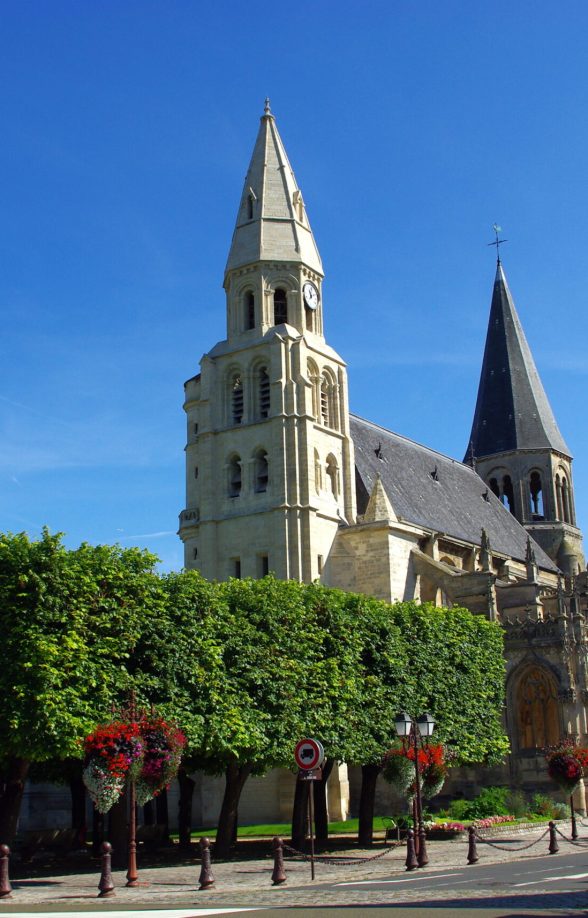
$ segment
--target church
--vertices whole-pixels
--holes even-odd
[[[279,578],[313,581],[391,601],[410,600],[460,606],[502,623],[507,663],[506,727],[512,750],[507,763],[493,772],[487,783],[508,783],[530,792],[546,780],[541,748],[566,736],[587,739],[588,672],[587,581],[581,533],[576,524],[571,456],[545,394],[498,256],[476,407],[463,461],[450,458],[350,412],[346,363],[324,339],[322,290],[323,268],[303,199],[267,100],[243,189],[224,275],[227,335],[201,358],[200,372],[185,383],[186,441],[186,504],[178,521],[187,567],[198,569],[206,578],[261,577],[271,571]],[[277,773],[256,782],[251,805],[243,800],[242,822],[250,805],[260,819],[288,818],[293,776]],[[344,818],[353,803],[355,780],[343,763],[329,781],[331,818]],[[474,788],[478,779],[473,771],[459,779]],[[585,810],[583,791],[577,804]],[[204,809],[195,818],[207,821]]]

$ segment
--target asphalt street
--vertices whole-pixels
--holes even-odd
[[[91,875],[15,880],[13,898],[0,902],[0,915],[24,918],[46,914],[54,917],[70,915],[147,918],[197,918],[201,916],[257,914],[294,916],[308,914],[328,918],[344,910],[346,918],[365,915],[448,918],[457,915],[474,915],[478,918],[521,918],[525,916],[588,915],[588,844],[584,850],[564,848],[555,856],[525,852],[525,856],[485,849],[478,865],[466,866],[463,861],[464,846],[447,845],[444,852],[437,848],[430,867],[405,873],[400,851],[390,853],[390,857],[343,870],[317,864],[317,881],[311,882],[307,863],[288,863],[288,884],[277,888],[268,884],[271,861],[218,864],[217,888],[198,892],[194,867],[187,867],[145,871],[142,889],[125,890],[123,876],[115,876],[116,897],[102,900],[96,899],[96,877]]]

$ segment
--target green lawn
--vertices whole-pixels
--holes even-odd
[[[240,826],[238,830],[238,838],[271,837],[275,836],[290,837],[291,823],[282,823],[280,824],[263,824],[244,826]],[[358,831],[358,819],[354,818],[341,822],[329,822],[329,835],[356,835]],[[193,830],[192,836],[194,841],[203,836],[211,838],[216,838],[216,828],[198,827]],[[374,831],[384,831],[384,825],[381,817],[374,817]]]

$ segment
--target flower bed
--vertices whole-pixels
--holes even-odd
[[[471,824],[477,829],[493,827],[505,823],[514,823],[517,819],[512,815],[495,815],[482,819],[476,820]]]

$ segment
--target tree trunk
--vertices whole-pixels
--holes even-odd
[[[0,843],[11,845],[16,833],[25,784],[30,765],[28,760],[11,756],[6,762],[0,798]]]
[[[362,778],[359,813],[358,845],[366,847],[371,846],[373,839],[373,824],[375,797],[376,783],[381,770],[381,765],[368,764],[362,766]]]
[[[109,811],[108,830],[107,840],[112,844],[112,866],[118,868],[122,869],[127,866],[128,858],[128,836],[127,825],[128,793],[126,790]]]
[[[159,795],[155,798],[156,810],[156,820],[157,824],[164,827],[164,831],[161,840],[164,845],[170,843],[169,834],[169,824],[168,799],[167,790],[164,788]]]
[[[314,784],[314,801],[315,807],[314,811],[315,825],[316,830],[315,835],[317,843],[322,845],[328,843],[328,817],[327,794],[327,782],[335,763],[335,759],[327,759],[322,770],[322,781],[308,782]]]
[[[225,774],[225,790],[219,818],[215,848],[215,856],[222,858],[229,857],[236,829],[238,806],[243,787],[252,770],[250,765],[239,766],[235,763],[231,763],[227,768]]]
[[[149,801],[143,805],[143,824],[146,826],[151,826],[155,824],[155,811],[153,799]]]
[[[192,818],[192,809],[193,795],[195,787],[195,782],[182,767],[178,772],[178,780],[180,791],[178,806],[178,820],[179,844],[182,849],[189,849],[191,844]]]
[[[86,791],[82,776],[82,764],[80,761],[80,766],[74,773],[70,775],[69,782],[71,798],[71,827],[76,830],[76,845],[81,848],[85,846],[86,842],[87,829],[86,816]]]
[[[308,804],[308,793],[310,782],[297,779],[295,787],[295,792],[293,806],[291,836],[292,846],[298,850],[302,850],[304,845],[307,834]]]
[[[101,853],[101,846],[104,839],[104,827],[105,821],[104,814],[100,813],[93,805],[92,818],[92,856],[96,858],[100,857]]]

